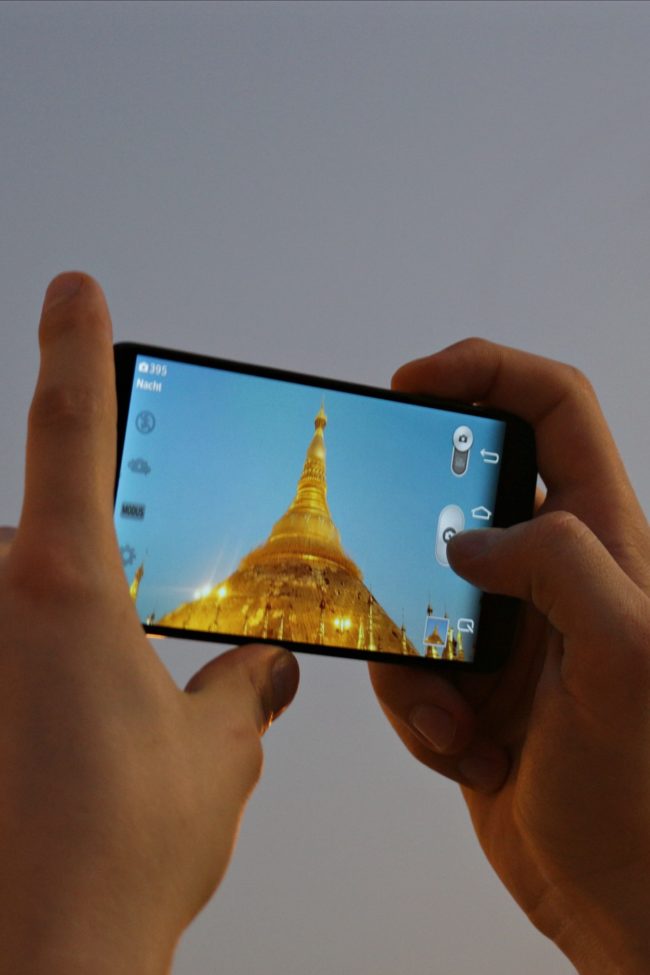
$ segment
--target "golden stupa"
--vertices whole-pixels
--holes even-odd
[[[436,623],[432,632],[428,635],[424,641],[425,644],[437,646],[442,644],[442,639]]]
[[[317,644],[368,651],[380,651],[418,655],[403,626],[397,626],[366,587],[360,569],[344,551],[327,503],[325,431],[327,418],[322,405],[315,419],[315,431],[308,448],[295,496],[284,515],[275,523],[267,540],[244,557],[234,573],[214,586],[208,594],[180,606],[156,621],[157,625],[259,638]]]

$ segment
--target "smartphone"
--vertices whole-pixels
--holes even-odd
[[[518,601],[481,592],[453,572],[445,555],[449,538],[464,529],[511,525],[532,516],[536,476],[534,435],[525,422],[504,412],[131,343],[115,346],[119,416],[118,461],[115,494],[115,525],[131,595],[144,628],[149,634],[234,643],[267,641],[307,652],[463,670],[495,671],[508,655],[517,623]]]

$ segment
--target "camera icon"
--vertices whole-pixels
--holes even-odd
[[[452,473],[456,476],[463,476],[468,469],[470,452],[474,439],[472,431],[469,427],[463,425],[456,428],[453,434],[452,440],[453,446],[451,462],[451,467]]]

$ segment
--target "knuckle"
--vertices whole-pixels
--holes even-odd
[[[478,356],[491,352],[495,348],[495,344],[481,336],[469,336],[448,347],[457,351],[461,351]]]
[[[471,346],[477,349],[487,349],[493,347],[493,343],[481,336],[469,336],[463,341],[468,347]]]
[[[83,429],[92,426],[98,418],[102,417],[106,411],[106,402],[96,389],[83,384],[58,383],[37,390],[30,410],[29,419],[30,427],[36,429],[59,427],[77,429]]]
[[[565,364],[564,369],[565,374],[564,379],[566,387],[570,390],[573,395],[582,398],[596,399],[595,390],[589,378],[580,369],[573,365],[569,364]]]
[[[575,543],[584,541],[586,537],[591,534],[588,528],[577,516],[567,511],[556,511],[543,515],[537,519],[538,544],[541,548],[555,552]]]
[[[560,567],[566,560],[567,552],[578,545],[588,544],[593,537],[588,527],[573,514],[566,511],[555,511],[542,516],[536,519],[536,532],[535,546],[536,565],[545,567],[544,571],[537,571],[533,574],[531,595],[533,603],[547,615],[552,615],[558,593],[557,584],[557,574],[554,567]]]
[[[569,511],[565,510],[558,510],[544,514],[537,519],[538,528],[547,536],[553,538],[560,536],[564,537],[585,530],[586,526],[576,515]]]
[[[50,600],[62,604],[87,602],[94,596],[97,589],[97,581],[94,573],[70,552],[64,540],[53,535],[49,538],[41,537],[33,543],[14,550],[7,566],[7,582],[16,596],[39,603]]]

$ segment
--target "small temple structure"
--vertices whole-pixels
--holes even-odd
[[[327,502],[326,457],[324,433],[328,421],[322,405],[314,421],[315,430],[308,448],[294,498],[283,515],[274,525],[266,541],[246,555],[232,574],[215,585],[208,594],[179,606],[156,621],[157,625],[258,638],[316,644],[367,651],[380,651],[420,656],[407,636],[404,624],[397,626],[364,583],[360,569],[344,550]],[[133,599],[137,594],[137,583],[132,591]]]
[[[447,635],[444,646],[437,628],[424,640],[425,656],[431,659],[456,660],[461,662],[465,660],[462,637],[462,633],[459,629],[455,638],[453,629],[449,626],[447,631]]]

